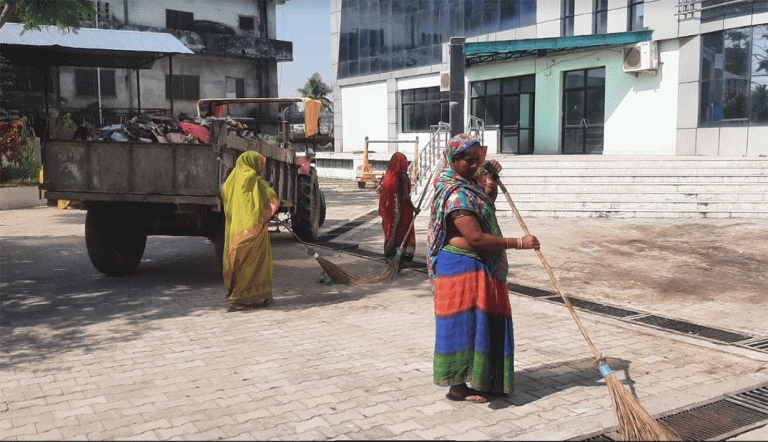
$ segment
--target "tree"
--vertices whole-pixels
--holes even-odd
[[[43,25],[54,25],[66,30],[79,29],[81,19],[85,16],[92,16],[96,14],[94,2],[89,0],[0,0],[0,7],[2,11],[0,15],[0,28],[11,19],[25,25],[25,29],[36,29]]]
[[[323,82],[319,73],[314,73],[308,80],[304,87],[296,90],[304,97],[321,101],[323,110],[332,111],[332,106],[330,101],[327,96],[332,90],[332,88]]]

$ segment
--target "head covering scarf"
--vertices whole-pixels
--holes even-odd
[[[225,212],[225,237],[223,270],[224,282],[228,289],[227,299],[231,302],[242,303],[253,303],[271,297],[272,275],[272,254],[267,228],[267,224],[279,207],[279,199],[269,185],[260,175],[266,164],[266,158],[256,151],[247,151],[238,158],[236,165],[222,187],[222,194]]]
[[[397,152],[392,155],[390,160],[380,188],[379,213],[382,219],[382,226],[385,237],[385,256],[393,256],[405,239],[406,233],[410,230],[406,244],[407,248],[406,252],[413,254],[412,248],[415,247],[415,232],[409,228],[414,216],[414,208],[408,197],[411,190],[411,183],[407,173],[408,164],[406,156],[402,153]]]
[[[444,154],[445,160],[442,172],[434,181],[435,195],[432,204],[430,223],[430,229],[427,240],[428,254],[427,266],[430,282],[434,284],[435,275],[434,270],[438,254],[445,244],[447,229],[447,215],[456,210],[468,210],[476,214],[483,232],[500,236],[501,233],[495,218],[495,205],[488,197],[481,183],[485,182],[486,176],[483,168],[479,168],[477,174],[469,180],[461,176],[451,167],[451,163],[455,156],[467,150],[476,144],[480,145],[479,141],[466,134],[460,134],[451,138]],[[502,280],[506,280],[507,268],[506,253],[502,252],[483,252],[479,254],[494,274]],[[480,162],[484,162],[486,152],[482,148]]]

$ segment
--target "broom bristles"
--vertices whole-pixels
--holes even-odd
[[[327,276],[335,283],[340,284],[350,285],[356,280],[351,275],[340,267],[325,259],[317,255],[316,259],[319,264]]]
[[[618,379],[611,373],[604,377],[612,400],[621,435],[626,441],[677,441],[681,439],[673,431],[658,422],[645,410],[636,397],[623,387]]]
[[[390,282],[394,281],[398,273],[399,273],[402,260],[402,251],[398,251],[395,256],[390,262],[387,268],[380,278],[382,282]]]

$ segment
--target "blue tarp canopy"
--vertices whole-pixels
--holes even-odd
[[[485,42],[471,43],[465,43],[464,50],[467,67],[481,63],[519,58],[529,56],[545,56],[551,53],[576,49],[581,49],[631,44],[651,40],[652,30],[616,33],[572,36],[562,37]]]

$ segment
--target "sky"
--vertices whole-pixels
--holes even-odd
[[[276,6],[276,22],[277,40],[293,41],[293,62],[278,62],[278,97],[296,97],[301,96],[296,90],[304,87],[307,81],[316,71],[325,83],[332,87],[331,78],[330,15],[330,0],[288,0],[285,4]]]

